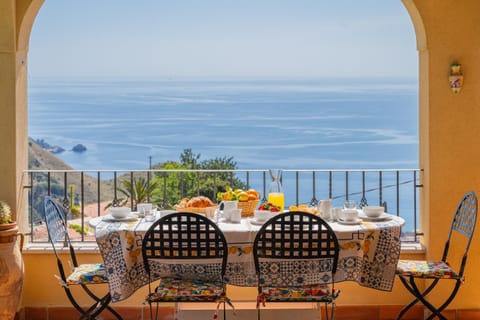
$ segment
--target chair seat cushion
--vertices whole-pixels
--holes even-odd
[[[433,278],[454,279],[458,279],[459,277],[455,271],[444,261],[434,261],[412,260],[399,260],[396,273],[405,276],[412,276],[420,278]]]
[[[166,302],[170,301],[181,302],[183,301],[188,302],[215,302],[222,298],[224,291],[224,285],[220,282],[209,282],[197,279],[164,278],[162,278],[158,286],[153,293],[146,297],[147,302]]]
[[[338,291],[334,291],[333,298],[329,287],[324,285],[308,285],[310,286],[290,287],[262,287],[259,299],[265,301],[275,302],[286,301],[303,301],[326,302],[332,302],[338,295]]]
[[[72,274],[69,275],[67,279],[67,284],[94,284],[107,283],[108,281],[106,274],[105,266],[102,264],[81,264],[73,270]]]

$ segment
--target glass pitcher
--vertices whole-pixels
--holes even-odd
[[[268,195],[268,202],[280,207],[280,212],[284,212],[284,195],[282,185],[282,170],[272,169],[269,170],[269,171],[271,179],[270,187]]]

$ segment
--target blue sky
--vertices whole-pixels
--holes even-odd
[[[139,0],[135,1],[117,0],[46,0],[35,22],[31,36],[29,59],[29,77],[146,78],[175,79],[180,78],[231,78],[274,79],[344,77],[401,77],[416,78],[418,71],[417,54],[413,26],[406,10],[400,0],[334,0],[201,0]]]

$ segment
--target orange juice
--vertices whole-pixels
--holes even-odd
[[[284,195],[283,193],[275,192],[270,192],[268,195],[268,202],[280,207],[280,212],[283,212],[284,210]]]

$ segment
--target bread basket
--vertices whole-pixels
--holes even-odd
[[[179,212],[186,212],[202,214],[207,216],[208,217],[214,216],[213,215],[214,213],[217,207],[218,206],[213,206],[209,207],[202,207],[204,208],[196,207],[187,207],[183,208],[175,207],[175,210]]]

